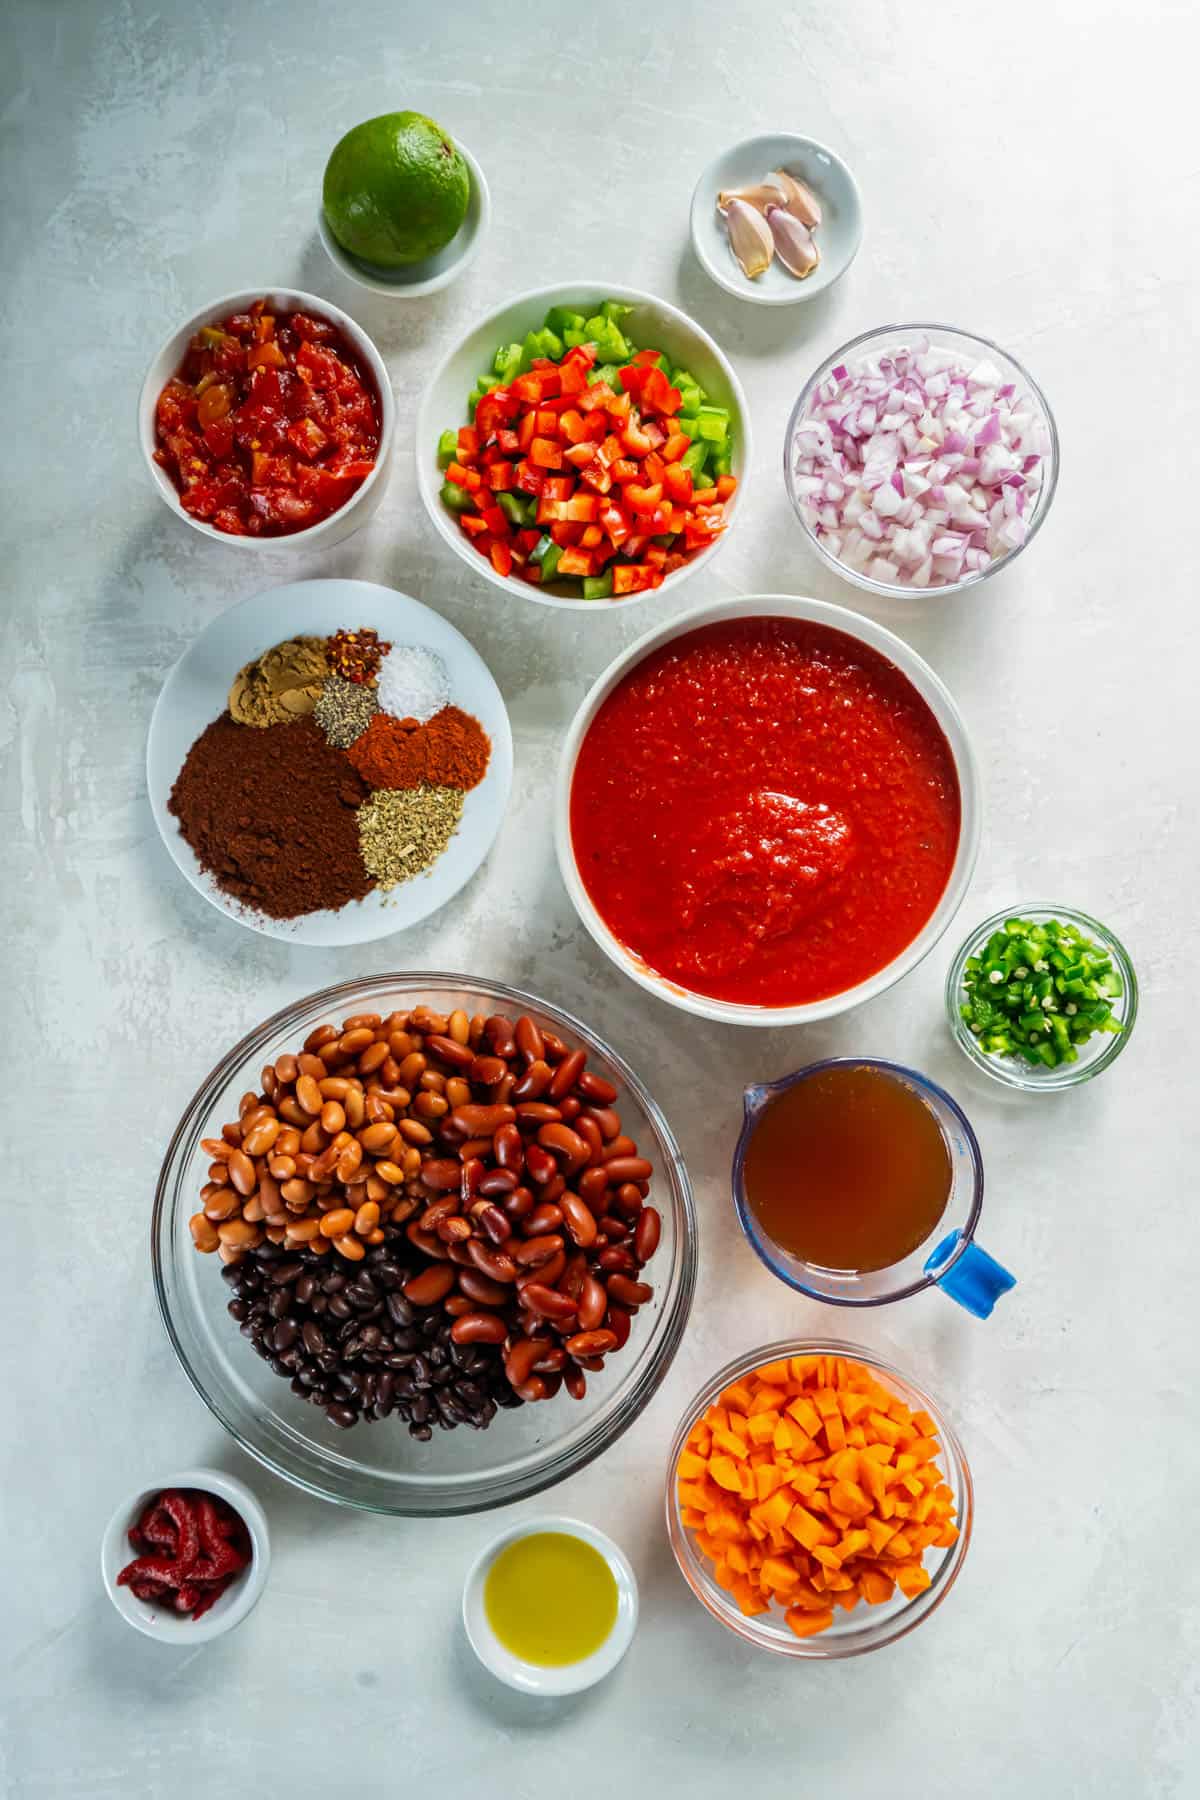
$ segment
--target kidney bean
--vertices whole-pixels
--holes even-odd
[[[575,1358],[599,1356],[605,1355],[618,1347],[618,1339],[612,1330],[594,1329],[579,1332],[566,1340],[565,1347],[568,1354]]]
[[[509,1347],[504,1358],[505,1370],[508,1380],[518,1392],[531,1376],[534,1364],[543,1353],[545,1346],[537,1340],[526,1336],[517,1338]]]
[[[563,1373],[564,1384],[571,1397],[576,1400],[581,1400],[585,1397],[587,1389],[586,1376],[578,1363],[568,1363]]]
[[[598,1232],[611,1243],[626,1242],[631,1234],[627,1222],[613,1215],[602,1215],[597,1222]]]
[[[563,1222],[563,1213],[561,1207],[552,1203],[541,1203],[522,1222],[522,1230],[527,1237],[533,1238],[555,1232]]]
[[[526,1146],[525,1155],[526,1172],[537,1185],[542,1186],[551,1181],[557,1174],[557,1164],[553,1155],[543,1147],[535,1143]]]
[[[458,1216],[442,1219],[436,1227],[436,1234],[442,1242],[448,1245],[464,1244],[471,1236],[472,1227],[467,1219]]]
[[[551,1101],[559,1102],[571,1092],[583,1071],[587,1058],[587,1052],[581,1048],[577,1048],[564,1056],[555,1068],[548,1092]]]
[[[548,1063],[541,1059],[534,1059],[515,1082],[512,1091],[515,1102],[534,1103],[538,1102],[550,1086],[553,1076],[553,1072]]]
[[[474,1059],[474,1054],[466,1044],[461,1044],[447,1036],[435,1033],[426,1037],[425,1048],[427,1052],[456,1069],[469,1069]]]
[[[576,1183],[576,1187],[580,1197],[593,1211],[602,1210],[607,1201],[607,1176],[602,1167],[590,1167],[581,1173]]]
[[[595,1124],[603,1139],[606,1143],[621,1135],[621,1123],[620,1116],[613,1108],[588,1106],[581,1112],[581,1117],[585,1117]]]
[[[479,1182],[477,1191],[480,1196],[488,1198],[502,1197],[512,1192],[518,1185],[517,1174],[508,1169],[501,1168],[485,1171]]]
[[[522,1303],[528,1308],[546,1319],[556,1322],[575,1317],[577,1310],[576,1303],[569,1297],[541,1283],[531,1283],[522,1289]]]
[[[517,1050],[528,1063],[543,1059],[545,1050],[543,1034],[533,1019],[527,1015],[523,1015],[517,1019],[513,1031],[513,1038]]]
[[[521,1219],[534,1209],[536,1203],[534,1195],[530,1189],[522,1185],[513,1190],[503,1202],[503,1209],[510,1219]]]
[[[468,1071],[469,1080],[473,1084],[487,1088],[493,1087],[508,1073],[508,1066],[504,1060],[497,1056],[474,1056]]]
[[[634,1236],[634,1251],[639,1262],[644,1263],[651,1259],[659,1246],[661,1234],[661,1216],[654,1207],[645,1207],[638,1218]]]
[[[608,1303],[607,1293],[603,1285],[592,1276],[588,1275],[581,1288],[578,1298],[578,1317],[581,1330],[588,1331],[596,1329],[602,1322]]]
[[[588,1164],[593,1165],[600,1165],[603,1159],[604,1141],[596,1124],[582,1111],[572,1122],[571,1127],[588,1146]]]
[[[558,1286],[566,1265],[566,1251],[559,1251],[543,1264],[537,1264],[529,1268],[518,1279],[517,1286],[520,1291],[531,1281],[536,1281],[543,1285],[551,1287]]]
[[[427,1158],[421,1162],[420,1177],[423,1186],[435,1192],[457,1191],[460,1184],[460,1164],[448,1158]]]
[[[555,1378],[532,1375],[528,1380],[520,1384],[514,1384],[514,1390],[524,1403],[537,1403],[551,1397],[551,1383]]]
[[[520,1267],[512,1257],[497,1249],[486,1246],[475,1237],[468,1241],[466,1248],[477,1268],[493,1280],[503,1283],[515,1283]]]
[[[559,1102],[561,1114],[564,1121],[573,1122],[582,1110],[581,1103],[575,1095],[569,1095]]]
[[[535,1129],[546,1123],[561,1121],[563,1115],[560,1108],[541,1101],[525,1101],[516,1106],[517,1119],[522,1130]]]
[[[653,1172],[652,1165],[647,1159],[631,1155],[624,1155],[617,1157],[606,1157],[605,1166],[609,1185],[619,1185],[649,1179]]]
[[[500,1283],[493,1281],[473,1267],[460,1269],[457,1278],[458,1287],[476,1306],[499,1307],[506,1305],[510,1297],[510,1289]]]
[[[638,1266],[635,1259],[629,1250],[622,1246],[609,1244],[597,1257],[598,1267],[606,1273],[636,1274]]]
[[[481,1157],[475,1156],[464,1159],[461,1166],[460,1185],[460,1194],[463,1205],[468,1206],[475,1197],[485,1173],[485,1165]]]
[[[615,1193],[608,1196],[607,1205],[614,1213],[626,1218],[636,1218],[642,1209],[643,1197],[639,1187],[632,1183],[623,1183],[617,1188]]]
[[[515,1109],[506,1105],[480,1105],[471,1104],[458,1107],[451,1113],[447,1123],[468,1139],[483,1137],[490,1139],[504,1126],[514,1124],[516,1117]]]
[[[431,1306],[444,1299],[454,1286],[456,1278],[453,1269],[445,1264],[436,1264],[407,1279],[403,1286],[403,1293],[409,1301],[418,1306]]]
[[[624,1307],[610,1303],[605,1316],[605,1327],[617,1337],[617,1348],[623,1348],[630,1335],[632,1326],[632,1315]]]
[[[537,1141],[540,1146],[556,1154],[561,1154],[567,1159],[568,1173],[573,1175],[587,1163],[591,1155],[591,1148],[586,1140],[564,1123],[558,1122],[544,1125],[538,1130]]]
[[[574,1243],[583,1249],[589,1248],[596,1240],[597,1228],[595,1217],[579,1195],[569,1190],[560,1197],[559,1208],[568,1233]]]
[[[485,1035],[493,1053],[509,1061],[516,1053],[516,1046],[512,1026],[509,1020],[501,1015],[492,1015],[487,1020],[485,1026]]]
[[[565,1248],[563,1238],[555,1232],[528,1238],[517,1246],[514,1253],[516,1261],[524,1268],[537,1268]]]
[[[545,1351],[534,1365],[534,1373],[540,1375],[557,1374],[563,1371],[567,1360],[565,1351],[559,1346],[553,1346]]]
[[[653,1288],[648,1284],[630,1279],[623,1274],[615,1273],[609,1277],[607,1285],[610,1298],[615,1300],[627,1308],[634,1308],[643,1304],[653,1297]]]
[[[455,1322],[450,1334],[454,1342],[463,1344],[478,1343],[501,1344],[507,1339],[508,1329],[503,1320],[495,1313],[474,1311],[463,1314]]]
[[[563,1040],[550,1030],[542,1027],[546,1059],[553,1063],[559,1062],[567,1053],[567,1047]]]

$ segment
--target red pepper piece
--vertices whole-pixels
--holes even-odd
[[[174,1609],[180,1613],[192,1613],[202,1598],[201,1589],[194,1584],[186,1581],[179,1589],[174,1600]]]
[[[193,1622],[202,1617],[215,1603],[227,1583],[220,1586],[208,1586],[200,1592],[198,1600],[192,1612]]]
[[[196,1512],[183,1493],[172,1489],[162,1496],[161,1505],[176,1527],[178,1539],[174,1558],[184,1571],[189,1570],[199,1556],[201,1543]]]
[[[165,1557],[147,1556],[138,1558],[122,1569],[117,1578],[117,1585],[131,1585],[138,1581],[151,1581],[172,1589],[177,1589],[183,1576],[178,1562]]]

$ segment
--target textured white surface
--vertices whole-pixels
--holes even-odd
[[[0,58],[5,339],[3,704],[5,1117],[4,1791],[22,1800],[435,1792],[460,1800],[750,1793],[1171,1800],[1197,1793],[1196,1290],[1193,931],[1196,866],[1195,573],[1196,24],[1189,4],[951,7],[602,4],[561,10],[384,3],[9,3]],[[496,1519],[413,1524],[338,1513],[293,1495],[239,1457],[176,1369],[154,1309],[146,1226],[158,1158],[183,1103],[225,1043],[285,1001],[335,978],[388,966],[460,967],[524,983],[589,1016],[647,1077],[683,1140],[702,1209],[702,1276],[692,1326],[663,1391],[609,1457],[542,1501],[602,1524],[627,1548],[643,1586],[639,1638],[610,1683],[572,1703],[530,1703],[495,1689],[475,1669],[458,1621],[460,1579]],[[857,330],[906,315],[944,317],[1008,344],[1046,385],[1064,438],[1055,514],[1027,557],[978,596],[888,615],[949,681],[974,727],[989,779],[988,831],[963,926],[1011,899],[1062,897],[1106,918],[1130,946],[1143,981],[1143,1018],[1127,1055],[1095,1086],[1041,1105],[974,1088],[940,1018],[948,942],[888,997],[822,1030],[759,1035],[686,1021],[616,977],[570,914],[552,859],[548,797],[560,733],[590,679],[662,606],[787,587],[862,606],[808,555],[784,497],[778,458],[788,407],[813,362]],[[175,319],[213,294],[258,280],[313,287],[354,312],[382,344],[406,422],[447,339],[514,289],[604,268],[690,309],[731,354],[748,388],[759,449],[744,522],[723,558],[679,599],[584,623],[510,605],[446,553],[419,506],[406,427],[382,511],[358,538],[261,572],[169,518],[138,466],[133,410],[147,358]],[[482,649],[506,693],[518,741],[514,801],[493,855],[453,909],[391,944],[344,952],[294,950],[239,930],[185,886],[155,836],[142,783],[144,729],[164,672],[207,619],[258,584],[330,572],[396,583],[446,613]],[[773,1333],[842,1325],[893,1356],[943,1398],[959,1422],[978,1484],[977,1534],[958,1588],[932,1621],[898,1647],[852,1664],[793,1667],[753,1658],[704,1616],[675,1574],[660,1518],[664,1450],[679,1410],[718,1360]],[[971,1109],[988,1164],[985,1241],[1022,1279],[987,1326],[932,1294],[858,1323],[788,1297],[737,1237],[726,1188],[741,1085],[834,1049],[896,1054],[946,1080]],[[336,279],[312,231],[324,156],[350,122],[396,105],[428,110],[472,143],[493,185],[494,230],[463,283],[417,306],[368,300]],[[268,1509],[276,1552],[269,1590],[242,1630],[195,1653],[166,1654],[122,1625],[98,1582],[98,1536],[119,1494],[171,1465],[215,1460],[246,1475]],[[862,182],[867,239],[847,280],[811,306],[764,315],[709,284],[686,245],[690,187],[721,142],[787,123],[839,148]]]

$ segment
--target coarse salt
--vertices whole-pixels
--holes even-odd
[[[422,646],[397,645],[383,657],[379,670],[377,691],[381,709],[398,718],[413,718],[424,724],[450,702],[449,676],[444,660],[436,653]]]

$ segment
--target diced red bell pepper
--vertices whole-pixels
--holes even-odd
[[[234,429],[231,421],[227,417],[212,422],[204,428],[203,436],[205,445],[215,459],[223,460],[231,454],[234,442]]]
[[[312,418],[305,417],[293,421],[289,426],[287,432],[288,439],[299,453],[310,459],[315,458],[329,443],[329,437]]]
[[[614,503],[600,508],[599,521],[606,531],[616,547],[620,547],[629,537],[631,528],[621,510]]]
[[[643,462],[643,473],[648,483],[662,482],[667,465],[656,451],[652,450],[645,458]]]
[[[581,480],[599,494],[606,494],[613,488],[612,476],[596,457],[581,471]]]
[[[520,403],[508,389],[499,387],[482,396],[476,405],[474,424],[481,442],[485,442],[491,435],[515,418],[520,408]]]
[[[580,548],[593,550],[602,544],[604,537],[604,532],[598,524],[593,523],[586,525],[580,540]]]
[[[505,513],[497,506],[492,505],[482,508],[482,517],[489,533],[503,539],[508,537],[511,532],[510,523]]]
[[[640,478],[640,471],[636,462],[626,458],[620,458],[611,465],[611,473],[614,480],[623,485],[632,482],[637,482]]]
[[[651,566],[660,569],[664,567],[668,553],[666,547],[658,544],[651,543],[647,545],[643,554],[646,562]]]
[[[542,535],[537,529],[527,527],[517,531],[516,540],[522,551],[527,554],[535,548],[540,541]]]
[[[583,414],[573,407],[561,413],[558,422],[558,427],[563,438],[572,445],[578,445],[585,437],[586,427]]]
[[[593,572],[593,559],[590,553],[577,548],[565,548],[559,560],[556,574],[563,576],[590,576]]]
[[[626,483],[624,491],[624,499],[627,504],[632,506],[636,512],[643,513],[652,512],[657,508],[663,497],[663,488],[660,482],[645,487],[635,482]]]
[[[487,465],[485,471],[486,485],[494,492],[511,490],[515,484],[515,475],[513,465],[506,461],[495,461]]]
[[[637,351],[632,358],[633,365],[658,367],[658,360],[661,353],[651,348],[644,348]]]
[[[566,521],[557,521],[549,526],[549,534],[552,540],[562,546],[577,546],[584,529],[583,523]]]
[[[500,576],[505,577],[511,573],[513,562],[512,550],[508,544],[501,542],[492,543],[489,554],[492,566]]]
[[[545,478],[542,470],[536,468],[526,460],[521,460],[515,466],[515,486],[521,492],[537,495],[542,492]]]
[[[691,440],[688,434],[678,431],[669,435],[661,449],[660,453],[664,461],[669,464],[676,463],[681,460],[690,445]]]
[[[691,470],[683,468],[679,462],[670,462],[665,465],[663,477],[664,488],[667,495],[674,501],[685,504],[691,500],[693,491],[693,479]]]
[[[718,492],[715,484],[701,488],[694,489],[693,496],[693,506],[706,506],[704,507],[715,505],[718,501]]]
[[[556,469],[562,466],[563,457],[561,448],[557,443],[545,437],[535,436],[529,447],[529,457],[534,464],[543,468]]]
[[[451,484],[465,488],[467,484],[467,470],[456,461],[451,461],[445,470],[446,480]]]
[[[477,513],[464,513],[459,515],[460,524],[463,530],[468,536],[478,537],[487,531],[486,521]]]
[[[518,448],[522,451],[528,453],[535,434],[536,418],[534,411],[529,411],[524,414],[517,423]]]
[[[558,500],[564,500],[569,498],[574,489],[574,479],[568,475],[549,475],[544,478],[541,490],[547,499]]]
[[[478,430],[469,426],[459,427],[457,435],[457,446],[459,460],[465,461],[477,455],[480,447]]]
[[[507,455],[514,456],[519,452],[520,446],[517,432],[507,428],[501,428],[495,434],[496,448]]]
[[[595,364],[598,349],[594,343],[586,343],[569,349],[560,365],[560,370],[569,366],[579,367],[586,372]]]
[[[620,434],[621,445],[629,456],[640,459],[646,456],[654,446],[638,423],[631,419],[624,427]]]
[[[578,404],[583,411],[605,410],[614,397],[612,388],[604,381],[598,381],[588,386],[578,397]]]
[[[565,396],[574,396],[582,393],[588,385],[585,366],[564,362],[560,370],[560,393]]]
[[[640,403],[643,408],[666,415],[672,415],[678,411],[682,403],[682,397],[679,391],[670,385],[660,367],[649,368],[640,392]]]
[[[597,453],[597,446],[590,441],[574,442],[564,451],[564,460],[577,469],[584,469],[595,460]]]
[[[614,595],[622,595],[644,590],[652,585],[654,572],[648,564],[617,564],[612,570]]]
[[[722,502],[727,501],[737,489],[737,479],[731,475],[723,475],[718,478],[716,485],[718,499]]]
[[[553,440],[559,437],[559,415],[555,410],[548,408],[539,408],[536,414],[535,431],[538,436],[548,437]]]
[[[577,492],[560,504],[564,510],[561,516],[571,520],[582,521],[586,523],[593,521],[597,518],[600,501],[594,494]]]
[[[652,447],[652,450],[656,450],[665,442],[666,434],[653,420],[642,420],[642,428]]]
[[[622,421],[630,419],[632,412],[632,398],[627,392],[612,398],[606,405],[606,411],[611,419]]]

